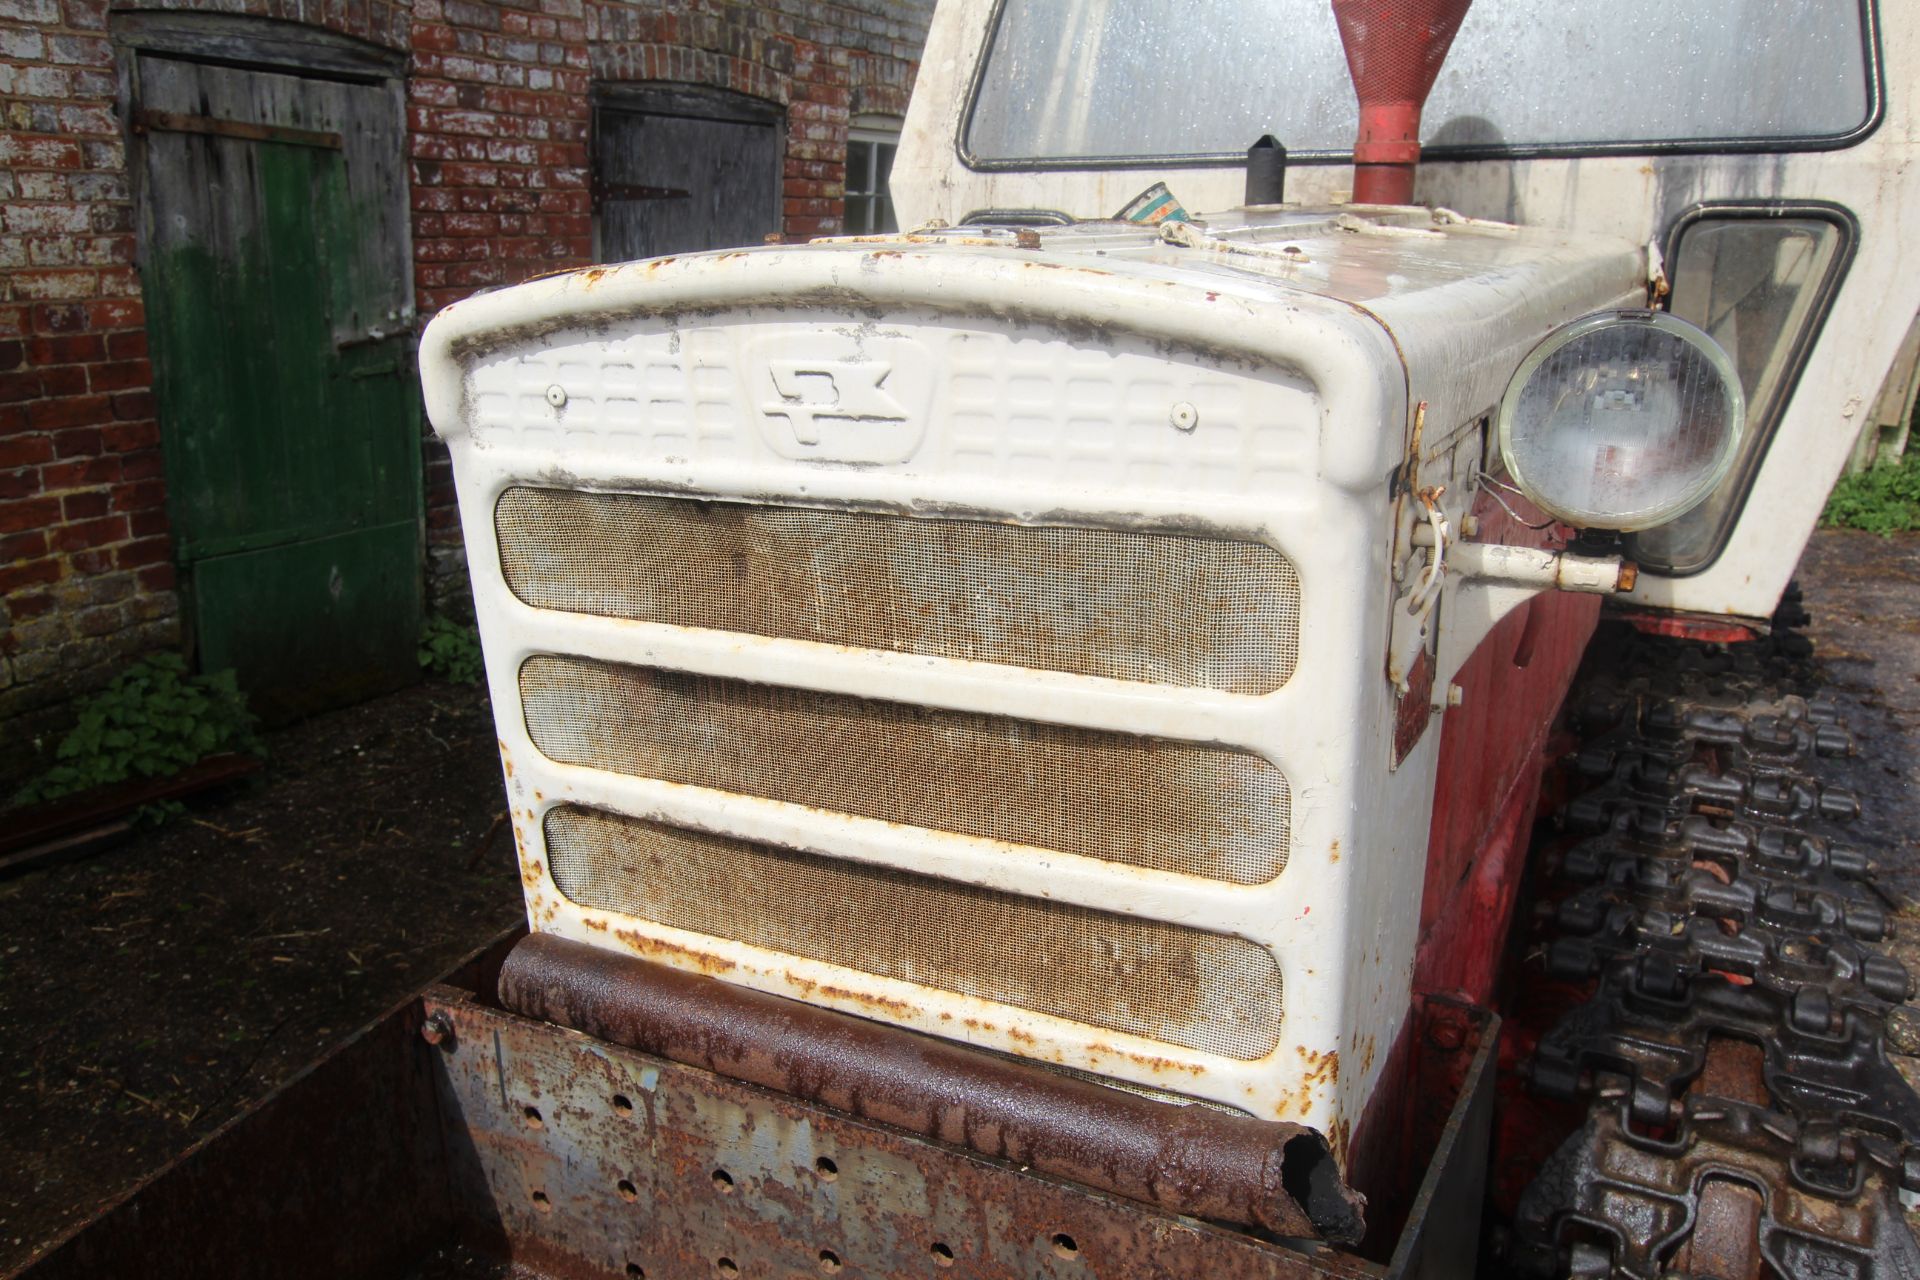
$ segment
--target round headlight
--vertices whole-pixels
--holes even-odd
[[[1732,464],[1743,429],[1745,406],[1738,378],[1726,353],[1701,330],[1667,313],[1617,310],[1583,317],[1549,334],[1522,362],[1504,394],[1497,419],[1503,463],[1517,486],[1544,511],[1576,527],[1631,531],[1663,524],[1691,509],[1711,492]]]

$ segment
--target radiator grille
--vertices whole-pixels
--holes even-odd
[[[1281,1024],[1282,977],[1270,952],[1242,938],[989,890],[893,869],[841,861],[584,808],[559,807],[544,821],[549,864],[559,892],[582,906],[612,911],[701,934],[1203,1051],[1244,1059],[1264,1057],[1276,1047]]]
[[[528,732],[541,751],[556,761],[845,812],[871,818],[1245,884],[1269,881],[1284,867],[1291,796],[1283,773],[1261,757],[1229,748],[1169,741],[566,657],[534,656],[520,668],[520,686]]]
[[[1163,684],[1259,695],[1286,683],[1297,660],[1300,592],[1292,562],[1266,545],[1137,531],[1029,526],[516,486],[503,492],[495,512],[498,543],[507,586],[524,602],[540,608]]]

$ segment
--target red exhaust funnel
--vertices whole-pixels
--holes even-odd
[[[1359,132],[1355,147],[1354,202],[1374,204],[1408,204],[1412,201],[1422,107],[1472,0],[1331,0],[1359,101]]]

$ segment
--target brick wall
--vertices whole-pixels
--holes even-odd
[[[115,110],[116,74],[106,0],[0,0],[0,793],[36,738],[58,728],[71,696],[101,683],[132,655],[180,642],[161,453],[150,382],[124,134]],[[847,128],[854,113],[902,114],[933,0],[356,0],[175,0],[127,7],[217,10],[312,24],[412,56],[406,94],[416,295],[421,318],[475,290],[590,260],[591,219],[588,177],[589,94],[593,81],[686,81],[778,101],[788,112],[784,229],[793,238],[839,231]],[[465,567],[445,452],[429,440],[425,467],[430,600],[456,612],[464,606]]]
[[[60,720],[61,703],[74,691],[98,685],[129,654],[176,642],[177,625],[159,448],[134,254],[133,219],[120,126],[113,112],[115,75],[104,0],[0,0],[0,622],[0,765]]]

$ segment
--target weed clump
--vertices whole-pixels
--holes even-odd
[[[427,675],[457,684],[476,685],[482,681],[484,674],[482,654],[476,627],[459,623],[443,615],[435,614],[427,618],[420,635],[418,650],[419,665]]]
[[[56,745],[53,764],[12,796],[10,805],[37,804],[130,779],[172,776],[207,757],[227,752],[261,753],[252,716],[231,670],[197,676],[189,674],[185,660],[176,653],[150,655],[128,666],[103,689],[79,702],[76,725]],[[165,818],[165,812],[145,815]]]
[[[1909,450],[1896,462],[1874,466],[1857,474],[1843,476],[1832,492],[1822,517],[1825,526],[1860,529],[1885,536],[1920,529],[1920,450]]]

